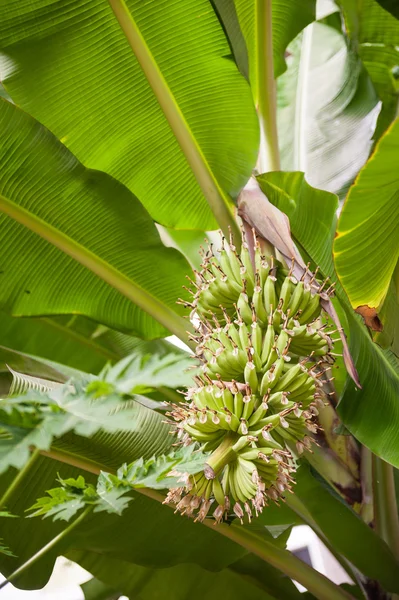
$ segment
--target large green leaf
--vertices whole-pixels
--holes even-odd
[[[19,318],[13,317],[1,311],[0,316],[1,339],[3,344],[15,350],[40,357],[88,372],[98,373],[107,361],[115,362],[130,352],[138,340],[104,327],[100,328],[95,322],[76,315],[50,318]]]
[[[180,565],[166,569],[151,569],[129,564],[125,561],[110,560],[90,552],[84,555],[82,552],[69,555],[97,577],[133,600],[158,600],[165,597],[169,600],[200,600],[204,598],[211,600],[219,600],[222,595],[230,600],[241,600],[246,597],[256,600],[269,600],[273,598],[277,600],[279,596],[272,596],[261,590],[252,581],[246,581],[231,570],[224,570],[218,573],[210,573],[196,565]],[[86,591],[89,587],[90,583],[81,587]],[[91,596],[87,595],[85,600],[90,600]],[[288,596],[280,596],[286,600]]]
[[[285,55],[286,49],[290,42],[310,23],[315,19],[316,0],[273,0],[272,5],[272,24],[273,46],[274,72],[275,77],[279,76],[286,70]],[[259,15],[257,11],[257,0],[235,0],[236,9],[242,31],[247,45],[249,61],[249,74],[251,81],[251,85],[255,91],[258,84],[256,80],[256,40]]]
[[[59,370],[50,364],[35,357],[12,350],[0,345],[0,373],[8,373],[12,379],[11,370],[13,374],[17,371],[29,376],[62,383],[67,381],[69,374],[68,368],[64,370],[63,364]]]
[[[48,364],[57,363],[54,368],[59,370],[61,364],[64,371],[67,367],[91,373],[96,374],[103,368],[106,363],[115,363],[127,355],[136,354],[143,356],[153,354],[162,357],[170,354],[177,356],[186,357],[187,353],[169,342],[162,339],[147,341],[121,333],[98,324],[86,318],[77,315],[46,318],[17,318],[0,311],[0,320],[1,340],[4,345],[23,353],[40,357]],[[9,365],[14,368],[32,375],[41,375],[32,371],[25,371],[19,367],[19,363],[11,361]]]
[[[108,3],[100,0],[77,3],[73,0],[63,2],[23,0],[0,9],[2,51],[8,66],[2,79],[13,100],[49,128],[86,166],[105,171],[121,181],[138,196],[154,219],[169,227],[208,229],[215,228],[215,221],[164,115]],[[149,3],[138,0],[128,0],[127,5],[139,32],[149,48],[155,70],[162,75],[180,115],[186,122],[198,156],[224,193],[235,196],[248,179],[258,153],[258,124],[248,84],[229,58],[230,49],[216,14],[208,0],[165,0]]]
[[[117,591],[112,587],[93,577],[93,578],[81,585],[81,588],[84,595],[84,600],[117,600],[121,597],[121,593]]]
[[[357,368],[362,389],[357,389],[352,381],[348,379],[338,408],[338,412],[346,426],[355,437],[375,453],[395,466],[399,466],[399,404],[397,400],[399,393],[399,376],[394,370],[390,362],[388,352],[383,352],[372,340],[366,328],[359,317],[353,313],[344,291],[338,284],[337,295],[346,312],[350,349]],[[303,173],[269,173],[259,177],[259,183],[271,202],[289,216],[293,236],[314,263],[320,266],[322,272],[337,281],[332,258],[332,248],[337,206],[337,198],[332,194],[311,188],[305,181]]]
[[[399,37],[399,21],[382,8],[376,0],[338,0],[338,4],[342,7],[345,20],[346,29],[348,33],[353,47],[360,57],[369,73],[378,94],[383,103],[382,109],[377,130],[377,139],[389,125],[396,114],[399,88],[399,50],[397,42]]]
[[[388,293],[399,256],[399,241],[398,237],[399,217],[399,177],[398,168],[399,138],[399,118],[380,140],[373,155],[361,171],[355,183],[351,188],[338,221],[337,234],[334,244],[334,254],[337,273],[353,307],[363,313],[367,312],[368,318],[380,311]],[[396,290],[393,289],[388,314],[385,310],[383,325],[389,327],[393,321],[399,319],[399,309]]]
[[[377,0],[377,1],[384,9],[388,11],[394,16],[398,19],[399,19],[399,6],[396,0]]]
[[[15,315],[39,315],[80,313],[114,327],[149,338],[159,336],[169,329],[184,336],[187,324],[176,312],[176,301],[189,266],[178,252],[164,247],[149,215],[130,191],[107,174],[87,169],[45,128],[14,105],[0,98],[0,120],[2,132],[0,151],[2,166],[0,178],[0,211],[5,213],[0,220],[2,242],[0,303],[2,308]],[[144,310],[153,315],[157,321],[147,315]]]
[[[277,82],[278,122],[282,169],[304,171],[309,183],[316,187],[343,194],[367,159],[371,146],[371,140],[379,110],[378,99],[366,71],[353,51],[347,47],[347,43],[340,29],[333,26],[336,19],[340,28],[339,15],[333,14],[328,22],[317,22],[312,24],[289,46],[288,69]]]
[[[94,577],[80,586],[84,595],[84,600],[118,600],[122,594],[120,592],[116,591],[113,587],[103,583],[99,580]]]
[[[397,577],[399,565],[388,546],[376,533],[337,496],[311,474],[309,468],[304,464],[297,470],[296,479],[295,494],[303,503],[323,535],[324,535],[336,552],[343,556],[362,573],[368,578],[378,580],[387,591],[399,591],[399,581]]]

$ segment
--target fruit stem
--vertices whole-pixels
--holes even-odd
[[[227,434],[222,442],[209,458],[205,465],[204,472],[206,479],[214,479],[227,464],[235,459],[237,455],[236,454],[232,447],[239,437],[236,433],[232,432]]]
[[[14,492],[27,473],[30,471],[34,463],[40,455],[40,450],[35,450],[30,457],[28,461],[22,469],[18,473],[6,490],[0,499],[0,509],[5,508],[8,501],[12,496]]]

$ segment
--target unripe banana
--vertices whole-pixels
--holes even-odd
[[[246,280],[248,293],[251,297],[252,296],[255,284],[254,275],[251,259],[247,243],[243,241],[241,252],[241,256],[240,256],[242,264],[241,271],[242,280]]]
[[[256,315],[257,319],[259,320],[261,324],[266,324],[268,320],[268,314],[263,303],[263,293],[262,288],[260,284],[260,278],[257,274],[257,284],[254,289],[252,300],[252,302]]]
[[[256,371],[256,368],[253,362],[247,362],[247,363],[244,370],[244,377],[245,383],[249,385],[255,394],[258,390],[259,385],[258,378]]]
[[[213,479],[212,487],[212,491],[216,501],[217,501],[219,505],[224,505],[225,503],[225,494],[221,484],[218,478]]]
[[[285,278],[280,291],[280,300],[282,300],[281,308],[283,312],[286,312],[290,302],[293,293],[295,288],[290,275],[287,275]]]
[[[247,421],[252,414],[253,414],[256,396],[255,397],[256,390],[252,389],[253,394],[245,396],[244,396],[243,400],[244,404],[244,406],[241,418]]]
[[[306,307],[301,314],[298,319],[300,323],[308,323],[312,321],[319,316],[321,311],[320,300],[320,296],[316,293],[309,301]]]
[[[290,301],[288,305],[288,309],[290,310],[290,314],[293,318],[296,314],[301,304],[304,292],[304,283],[300,280],[296,285],[294,290],[291,296]]]
[[[233,412],[238,419],[240,419],[242,415],[244,407],[243,397],[242,393],[238,392],[234,395],[234,408]]]
[[[207,470],[189,476],[187,486],[170,490],[166,500],[176,505],[179,511],[201,521],[206,517],[214,500],[213,517],[219,524],[229,513],[230,507],[241,522],[252,517],[252,510],[259,515],[270,500],[277,502],[292,485],[293,459],[285,444],[295,444],[299,452],[310,448],[313,433],[317,433],[315,404],[321,400],[324,366],[331,363],[332,342],[324,330],[319,293],[310,290],[317,290],[317,283],[304,283],[307,269],[300,282],[292,277],[294,261],[290,271],[272,259],[268,262],[261,252],[255,233],[252,240],[244,242],[239,256],[232,244],[224,240],[218,257],[214,256],[211,246],[205,254],[201,272],[197,272],[193,302],[187,304],[195,315],[197,354],[203,364],[201,375],[195,377],[196,386],[188,391],[185,403],[173,405],[170,415],[174,421],[179,444],[198,443],[203,451],[213,453],[207,459]],[[255,270],[250,260],[253,255]]]
[[[249,305],[248,295],[244,292],[241,292],[238,299],[237,303],[237,307],[242,318],[242,319],[246,325],[250,325],[252,322],[252,311]]]
[[[224,247],[220,250],[219,257],[220,265],[222,269],[229,279],[235,281],[240,287],[242,284],[240,273],[240,266],[238,260],[234,261],[231,261],[228,253]],[[233,254],[231,252],[230,256]]]
[[[260,389],[260,393],[262,396],[266,394],[268,390],[273,390],[278,384],[283,371],[284,363],[284,358],[278,358],[272,365],[269,369],[264,375],[261,381]]]
[[[265,309],[268,315],[276,309],[277,305],[277,298],[275,286],[276,279],[275,276],[269,273],[264,286],[264,303]]]
[[[267,363],[271,351],[274,344],[275,331],[272,325],[273,324],[269,324],[265,333],[262,345],[261,358],[262,363],[265,364]]]
[[[261,357],[262,351],[262,329],[260,326],[259,322],[255,320],[251,324],[251,337],[252,347],[259,357]]]

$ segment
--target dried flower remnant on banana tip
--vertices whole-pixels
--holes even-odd
[[[333,287],[304,271],[300,280],[293,276],[294,262],[289,270],[274,258],[263,256],[257,237],[253,232],[253,249],[249,245],[244,234],[241,252],[237,252],[231,240],[222,239],[220,249],[215,253],[211,244],[203,254],[202,270],[195,273],[192,303],[182,302],[192,310],[191,316],[196,325],[196,354],[202,364],[201,374],[194,377],[195,387],[188,389],[184,402],[173,405],[169,416],[180,445],[198,443],[203,451],[210,452],[204,471],[187,477],[181,487],[170,490],[165,502],[175,504],[176,510],[201,522],[210,512],[218,523],[232,512],[242,521],[260,513],[270,500],[276,502],[293,489],[294,459],[286,444],[295,445],[298,454],[310,449],[319,428],[315,420],[320,405],[326,400],[322,386],[328,379],[327,371],[334,361],[333,343],[326,319],[321,313],[320,298],[326,298],[333,292]]]

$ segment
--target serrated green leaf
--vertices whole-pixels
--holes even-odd
[[[15,557],[15,556],[8,546],[4,545],[3,542],[2,538],[0,538],[0,554],[11,557]]]
[[[92,505],[94,512],[106,512],[110,514],[114,513],[121,515],[131,500],[126,494],[137,488],[164,489],[178,486],[180,481],[189,473],[195,473],[203,469],[206,456],[192,447],[184,447],[178,450],[172,450],[168,455],[162,455],[145,460],[141,457],[129,465],[125,464],[119,468],[116,474],[101,472],[99,476],[95,488],[91,483],[87,483],[81,475],[76,479],[71,478],[67,479],[58,478],[61,487],[49,489],[46,496],[39,498],[29,510],[36,510],[31,516],[53,517],[54,520],[61,519],[67,521],[87,505]]]
[[[104,473],[100,473],[97,483],[96,492],[98,499],[94,508],[94,512],[106,512],[110,514],[114,513],[121,515],[131,500],[131,498],[126,497],[125,494],[132,490],[131,488],[122,484],[120,485],[115,485],[115,479],[108,474]]]
[[[119,392],[131,394],[136,393],[144,394],[149,391],[163,386],[171,388],[188,387],[192,385],[192,378],[195,373],[191,368],[196,365],[192,356],[177,349],[176,350],[162,356],[157,354],[142,354],[138,352],[126,357],[110,368],[106,368],[100,373],[99,377],[112,384]]]
[[[108,3],[97,0],[77,4],[72,0],[51,3],[51,11],[46,0],[35,1],[25,0],[0,11],[2,51],[17,68],[3,78],[5,87],[16,102],[51,130],[88,167],[105,171],[118,179],[136,194],[154,219],[167,226],[181,228],[216,229],[215,220],[160,107]],[[234,197],[246,182],[256,161],[258,149],[258,124],[248,84],[228,57],[231,49],[209,0],[161,0],[147,4],[139,0],[129,0],[126,4],[151,52],[154,63],[165,79],[202,155],[221,188]],[[132,222],[126,215],[126,222],[130,227]]]
[[[27,461],[32,447],[47,451],[49,450],[55,438],[60,438],[68,432],[73,432],[79,436],[90,437],[100,430],[107,432],[124,431],[134,431],[138,412],[137,403],[124,401],[120,394],[111,391],[101,395],[90,392],[89,384],[75,381],[57,387],[45,393],[32,391],[25,395],[0,400],[0,427],[3,434],[0,438],[0,473],[10,466],[21,468]]]

